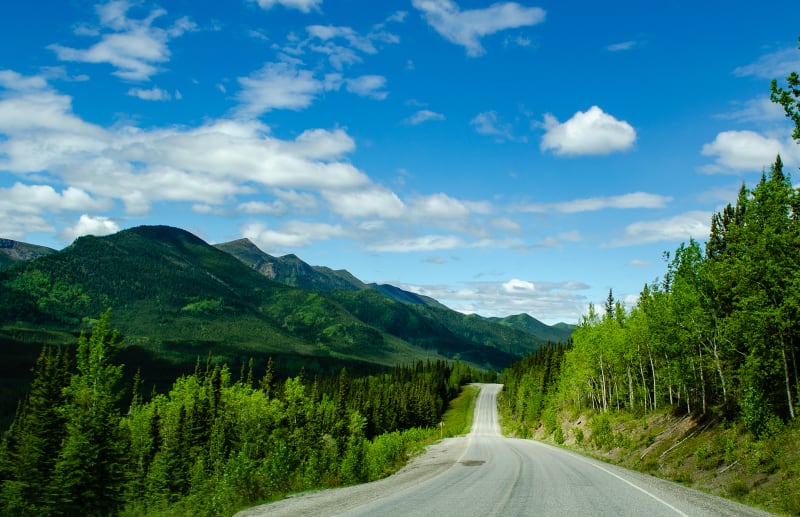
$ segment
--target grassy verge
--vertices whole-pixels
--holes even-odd
[[[475,403],[480,390],[477,386],[468,385],[464,387],[460,395],[449,404],[448,408],[443,416],[444,429],[443,436],[448,437],[458,436],[469,433],[472,425]]]

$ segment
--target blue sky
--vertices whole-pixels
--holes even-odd
[[[733,200],[742,181],[751,186],[779,152],[791,172],[800,164],[800,147],[790,140],[790,126],[780,108],[768,102],[770,80],[800,69],[800,18],[794,1],[553,2],[290,0],[96,2],[8,2],[0,19],[0,236],[62,249],[80,234],[102,235],[142,224],[166,224],[184,228],[213,243],[248,237],[270,255],[294,253],[310,264],[346,269],[367,282],[389,283],[436,298],[456,310],[496,316],[526,312],[546,322],[577,322],[589,302],[602,303],[611,287],[617,298],[632,304],[644,284],[658,279],[666,271],[662,255],[692,237],[705,242],[711,214]]]

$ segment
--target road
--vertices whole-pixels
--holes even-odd
[[[433,450],[420,459],[421,465],[381,481],[356,487],[318,492],[241,512],[240,517],[287,515],[397,516],[589,516],[762,516],[768,514],[739,504],[683,487],[679,485],[597,461],[535,441],[505,438],[501,435],[497,415],[496,398],[502,386],[498,384],[485,384],[478,396],[472,430],[468,436],[446,442],[441,448]]]

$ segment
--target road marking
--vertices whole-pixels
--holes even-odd
[[[624,482],[634,488],[638,490],[662,504],[684,517],[689,517],[688,515],[645,489],[622,477],[601,466],[576,455],[576,458]]]

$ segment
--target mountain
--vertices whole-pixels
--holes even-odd
[[[575,326],[564,323],[560,323],[550,326],[538,320],[527,314],[519,314],[500,318],[496,317],[488,318],[487,319],[494,322],[526,332],[533,334],[547,341],[556,342],[564,342],[568,340],[574,330]]]
[[[335,270],[322,266],[312,266],[306,263],[293,254],[277,257],[272,256],[264,252],[248,239],[246,238],[224,243],[218,244],[214,246],[230,254],[270,279],[287,285],[316,292],[324,292],[344,290],[351,291],[373,289],[387,297],[403,303],[432,305],[444,308],[446,307],[432,298],[409,292],[388,284],[366,284],[345,270]]]
[[[334,271],[328,268],[308,265],[293,254],[277,258],[263,252],[247,238],[234,241],[216,245],[216,247],[231,254],[249,266],[275,281],[317,292],[326,292],[360,319],[381,330],[420,346],[431,346],[427,339],[435,335],[435,347],[456,354],[464,342],[490,347],[518,357],[530,353],[548,341],[556,342],[567,340],[572,332],[571,326],[551,327],[526,314],[501,318],[485,318],[475,315],[465,315],[451,310],[433,298],[416,294],[388,284],[366,284],[345,270]]]
[[[339,290],[358,290],[366,287],[363,283],[346,271],[336,271],[329,268],[311,266],[292,254],[279,257],[274,257],[262,251],[247,238],[215,245],[215,247],[233,256],[271,280],[294,287],[311,291],[319,292]]]
[[[0,270],[4,270],[16,262],[23,261],[32,260],[41,256],[45,256],[51,254],[56,253],[56,250],[42,246],[34,245],[16,241],[9,239],[0,238]]]
[[[382,310],[402,313],[406,307],[369,288],[353,291],[361,283],[342,273],[320,268],[310,268],[292,255],[274,263],[275,278],[294,278],[298,284],[329,287],[347,279],[348,290],[321,292],[296,288],[272,280],[220,248],[214,247],[184,230],[161,226],[142,226],[104,237],[81,237],[64,250],[15,267],[0,273],[0,340],[14,341],[30,330],[61,336],[89,328],[93,317],[112,307],[112,324],[121,331],[127,345],[164,362],[183,363],[211,353],[215,358],[237,364],[251,356],[282,355],[285,360],[313,370],[322,363],[350,362],[386,366],[423,359],[459,358],[473,364],[496,368],[505,367],[517,355],[455,334],[427,319],[414,336],[418,342],[406,341],[408,333],[400,326],[383,325],[379,317]],[[363,292],[374,294],[373,298],[341,300],[338,293]],[[374,306],[378,312],[367,318],[363,303]],[[239,248],[255,253],[247,242],[239,242]],[[265,259],[260,269],[266,269],[270,262]],[[288,277],[280,277],[279,271],[288,271]]]

